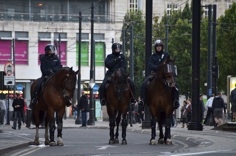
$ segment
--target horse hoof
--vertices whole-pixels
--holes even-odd
[[[164,139],[163,138],[158,140],[158,144],[164,144]]]
[[[50,141],[48,140],[44,142],[46,144],[44,145],[49,145],[50,143]]]
[[[171,139],[167,139],[165,143],[167,145],[172,145],[172,140]]]
[[[57,146],[64,146],[63,142],[61,141],[57,141]]]
[[[114,144],[119,144],[119,139],[115,139],[114,142]]]
[[[51,142],[48,144],[51,146],[56,146],[57,145],[55,141]]]
[[[156,145],[157,143],[158,142],[154,139],[152,140],[150,140],[150,145]]]
[[[63,146],[64,145],[61,137],[58,137],[57,144],[59,146]]]
[[[126,140],[122,140],[122,144],[121,142],[122,145],[127,145],[127,141]]]
[[[29,142],[29,145],[40,145],[39,141],[32,141],[34,142]]]
[[[109,140],[109,144],[114,144],[116,142],[113,140]]]

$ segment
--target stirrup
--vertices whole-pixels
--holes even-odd
[[[106,103],[105,99],[103,99],[100,101],[102,106],[105,106],[106,104]]]

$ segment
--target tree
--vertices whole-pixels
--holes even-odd
[[[218,90],[227,90],[226,77],[229,75],[235,76],[236,74],[236,69],[235,71],[236,63],[235,59],[236,57],[236,45],[235,47],[236,39],[236,15],[235,17],[236,11],[236,3],[233,3],[230,9],[226,10],[224,15],[219,18],[217,22],[218,27],[217,32],[217,52],[218,62],[220,70],[219,74],[219,78],[217,82],[218,86]]]
[[[142,84],[144,78],[143,73],[143,72],[145,69],[145,23],[143,19],[143,16],[141,11],[136,11],[138,12],[129,12],[125,15],[123,23],[124,23],[122,29],[125,33],[121,35],[121,40],[123,39],[123,35],[125,35],[125,42],[122,44],[125,44],[126,49],[125,53],[127,54],[126,57],[127,58],[129,64],[130,56],[130,35],[131,25],[133,28],[133,34],[134,52],[134,79],[136,90],[136,95],[139,95],[140,93],[141,84]]]

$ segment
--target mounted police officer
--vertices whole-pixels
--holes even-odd
[[[169,54],[168,53],[163,51],[164,45],[162,41],[158,39],[158,40],[155,41],[153,47],[154,45],[154,48],[155,52],[150,56],[148,64],[149,68],[151,71],[151,75],[146,78],[143,83],[141,89],[141,98],[144,102],[146,99],[145,100],[146,96],[145,94],[147,92],[145,91],[147,86],[148,81],[150,81],[154,78],[155,74],[156,71],[157,73],[158,66],[160,66],[164,60],[166,60],[169,56]],[[180,104],[179,103],[179,95],[178,88],[174,86],[172,95],[174,100],[174,101],[173,105],[176,110],[178,108]]]
[[[61,62],[58,57],[55,53],[56,51],[56,47],[54,45],[50,44],[48,44],[47,46],[46,44],[44,51],[45,49],[45,54],[41,54],[39,58],[39,59],[41,63],[40,67],[42,74],[42,75],[37,81],[37,83],[34,89],[32,98],[32,102],[31,102],[33,105],[37,103],[38,94],[40,93],[40,87],[43,82],[44,81],[51,75],[57,71],[62,68]]]
[[[106,105],[105,98],[105,92],[104,94],[105,88],[105,84],[106,84],[108,79],[114,72],[119,69],[127,71],[126,70],[127,63],[123,54],[121,54],[121,44],[117,43],[113,43],[112,46],[112,54],[110,54],[106,57],[105,62],[105,67],[108,68],[108,71],[106,72],[105,77],[100,87],[99,86],[99,91],[100,101],[102,106]],[[134,85],[133,81],[129,78],[128,77],[128,81],[130,84],[132,92],[134,93]],[[134,100],[135,99],[131,99],[133,103]]]

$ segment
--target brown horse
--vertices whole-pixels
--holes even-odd
[[[73,96],[74,91],[76,83],[76,75],[77,75],[79,71],[74,72],[71,66],[71,68],[67,67],[63,67],[47,79],[44,83],[41,88],[42,88],[41,91],[38,96],[38,100],[36,104],[32,105],[32,121],[34,125],[35,123],[36,129],[35,139],[33,143],[33,144],[38,145],[39,145],[39,125],[43,123],[44,121],[45,125],[45,145],[55,146],[56,145],[63,146],[62,135],[62,131],[63,123],[62,119],[65,112],[65,108],[67,100],[72,98]],[[58,139],[57,144],[55,143],[54,138],[55,124],[54,115],[56,112],[57,120],[57,135]],[[31,96],[32,98],[33,91],[37,83],[36,79],[31,86]],[[49,141],[48,135],[49,127],[50,129],[50,139]]]
[[[159,136],[158,143],[163,144],[163,143],[168,144],[172,144],[171,137],[171,130],[170,132],[171,125],[171,121],[174,109],[173,104],[174,100],[172,94],[172,92],[175,86],[175,66],[173,65],[174,61],[175,60],[172,60],[168,57],[158,68],[153,79],[147,84],[147,97],[145,102],[148,106],[150,110],[152,118],[151,119],[151,135],[150,144],[156,144],[156,139],[155,141],[156,133],[156,122],[158,123],[159,131]],[[163,133],[163,125],[165,128],[165,136]]]
[[[114,144],[119,143],[119,138],[118,140],[119,134],[119,126],[121,119],[121,115],[122,117],[122,144],[127,144],[126,135],[126,129],[128,124],[127,119],[127,113],[128,111],[131,98],[133,95],[130,85],[128,82],[128,75],[126,75],[124,71],[120,69],[119,69],[113,73],[109,81],[110,81],[108,85],[106,85],[105,94],[105,98],[107,105],[107,112],[109,117],[110,137],[109,144]],[[116,125],[116,132],[114,135],[114,129]]]

